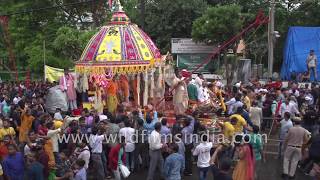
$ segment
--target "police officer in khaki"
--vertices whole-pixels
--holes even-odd
[[[302,151],[303,145],[307,143],[311,137],[311,133],[307,130],[305,128],[301,127],[301,118],[299,117],[295,117],[291,120],[294,122],[294,126],[289,129],[284,142],[285,154],[284,152],[283,173],[283,177],[286,179],[294,179],[295,174],[297,165],[298,163],[301,159],[302,155]]]

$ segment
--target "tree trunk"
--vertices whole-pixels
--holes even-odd
[[[10,70],[16,71],[15,56],[13,50],[12,42],[11,41],[9,29],[8,24],[9,18],[6,16],[1,16],[0,19],[0,23],[3,29],[4,38],[5,44],[6,45],[9,57],[9,66]]]
[[[146,1],[145,3],[146,0],[140,0],[140,20],[141,28],[144,29],[145,25],[145,5]]]

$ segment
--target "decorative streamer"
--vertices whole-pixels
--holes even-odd
[[[137,105],[140,106],[140,73],[138,73],[137,76],[137,98],[138,96],[137,100],[138,98]]]
[[[143,75],[144,75],[144,83],[145,81],[144,86],[143,102],[143,106],[147,106],[148,104],[148,73],[146,70]]]
[[[150,85],[150,97],[153,98],[154,98],[154,88],[155,90],[154,76],[155,69],[153,69],[151,70]]]

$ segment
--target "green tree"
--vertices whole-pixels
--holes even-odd
[[[11,0],[13,1],[0,2],[0,10],[1,14],[9,14],[9,28],[17,64],[20,70],[30,67],[34,73],[40,73],[43,69],[43,43],[45,40],[46,48],[46,64],[60,68],[68,67],[73,65],[73,60],[78,60],[86,44],[94,33],[96,32],[94,27],[103,25],[110,17],[106,5],[106,1],[102,0],[96,0],[91,3],[81,3],[83,0],[23,0],[25,1]],[[7,51],[3,39],[3,32],[0,35],[0,45],[1,59],[8,59]],[[78,3],[71,6],[57,6],[71,3]],[[50,8],[45,10],[38,10],[42,8]],[[2,32],[1,27],[0,32]]]
[[[200,41],[205,42],[209,44],[219,44],[223,42],[237,34],[241,29],[244,25],[245,20],[243,15],[241,13],[241,7],[237,5],[226,5],[222,6],[211,7],[207,9],[203,16],[194,21],[192,28],[192,36],[196,41]]]
[[[145,30],[151,37],[155,42],[160,49],[163,54],[170,50],[170,46],[171,38],[191,37],[191,31],[192,23],[196,18],[200,17],[205,10],[207,6],[204,0],[187,0],[189,1],[181,0],[174,0],[176,1],[168,0],[159,0],[155,1],[146,1],[145,22]]]
[[[71,60],[79,60],[80,56],[85,48],[86,45],[90,39],[94,34],[97,31],[82,31],[68,27],[62,27],[57,30],[55,41],[54,39],[53,44],[54,49],[58,52],[60,56]]]

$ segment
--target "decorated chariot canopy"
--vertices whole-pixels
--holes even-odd
[[[154,68],[157,63],[161,61],[161,55],[159,50],[149,36],[135,24],[130,22],[130,20],[123,10],[119,0],[116,0],[111,21],[108,25],[101,27],[100,31],[93,36],[86,47],[79,61],[76,62],[76,72],[80,73],[99,74],[104,74],[111,71],[114,74],[128,74],[144,72],[151,68]]]

